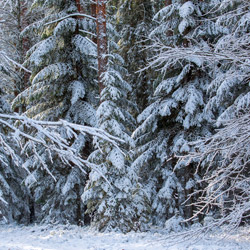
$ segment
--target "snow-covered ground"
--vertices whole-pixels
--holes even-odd
[[[13,226],[0,226],[0,250],[86,250],[158,250],[167,250],[165,249],[178,250],[184,249],[193,250],[200,250],[204,249],[209,250],[221,249],[232,250],[242,249],[246,250],[250,249],[250,227],[241,229],[236,233],[230,235],[226,238],[222,238],[222,234],[215,234],[195,242],[191,240],[182,242],[180,237],[178,244],[173,245],[171,238],[169,235],[162,232],[155,233],[151,232],[143,233],[130,233],[126,234],[114,233],[98,233],[86,228],[82,228],[74,226],[51,225],[41,226],[31,226],[25,227],[11,225]]]

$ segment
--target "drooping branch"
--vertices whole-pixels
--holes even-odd
[[[245,114],[228,121],[224,122],[225,127],[220,129],[213,135],[207,138],[202,139],[191,144],[196,147],[197,151],[184,156],[178,157],[180,162],[187,162],[194,159],[200,161],[197,170],[201,171],[202,167],[205,173],[200,182],[205,184],[205,188],[197,191],[190,196],[199,194],[199,198],[194,204],[197,208],[197,212],[188,220],[191,220],[202,214],[209,212],[211,208],[217,208],[221,210],[221,217],[216,220],[216,223],[209,225],[218,226],[227,223],[227,227],[232,228],[238,227],[244,218],[249,217],[250,208],[249,204],[250,186],[249,184],[250,180],[249,169],[250,171],[250,151],[249,147],[250,139],[250,121],[249,110]],[[215,157],[220,160],[214,161]],[[216,167],[214,164],[216,161]]]
[[[72,123],[62,120],[55,122],[46,121],[42,121],[31,119],[25,116],[17,115],[11,115],[1,114],[0,112],[0,123],[4,124],[8,126],[13,130],[19,129],[11,125],[11,124],[7,125],[7,122],[2,119],[10,119],[18,121],[25,125],[30,126],[45,134],[47,133],[45,128],[60,127],[64,127],[70,130],[68,131],[70,132],[77,131],[81,133],[86,133],[92,136],[96,136],[101,138],[111,143],[115,146],[116,146],[118,141],[119,142],[123,143],[125,142],[121,139],[111,135],[101,129]],[[42,129],[41,131],[39,130]]]
[[[63,17],[57,19],[44,24],[44,26],[47,26],[55,23],[61,21],[70,17],[76,17],[74,16],[87,18],[89,19],[96,20],[95,18],[89,15],[80,13],[73,13],[68,15],[67,15]]]
[[[177,64],[181,64],[185,61],[190,61],[201,67],[204,66],[212,66],[222,61],[226,63],[233,63],[234,65],[238,65],[242,67],[249,67],[248,61],[249,55],[249,48],[246,46],[249,40],[250,34],[246,34],[241,40],[236,37],[232,37],[231,40],[225,40],[224,46],[219,49],[215,48],[211,48],[211,50],[208,50],[197,44],[197,46],[191,48],[187,47],[172,47],[164,44],[158,40],[154,40],[154,44],[147,48],[155,52],[156,56],[152,57],[150,60],[147,68],[151,68],[151,67],[160,69],[162,72],[166,72],[170,67]],[[234,46],[231,49],[230,46]]]
[[[98,168],[93,164],[82,158],[75,148],[71,146],[69,142],[58,133],[58,128],[64,128],[67,134],[68,138],[77,138],[78,134],[82,134],[83,135],[88,134],[91,136],[98,137],[112,144],[119,150],[119,143],[123,143],[124,141],[109,134],[101,129],[80,125],[61,120],[57,122],[43,121],[39,121],[28,118],[24,116],[0,114],[0,125],[8,128],[12,133],[11,137],[20,148],[22,154],[26,153],[27,149],[32,150],[34,157],[41,163],[43,167],[52,177],[55,181],[55,178],[49,170],[46,164],[39,155],[37,148],[37,146],[42,146],[51,156],[51,153],[56,153],[63,162],[68,165],[74,165],[78,167],[83,171],[84,166],[91,168],[99,172]],[[18,156],[8,143],[3,138],[5,137],[0,135],[0,144],[4,149],[8,155],[10,155],[16,164],[19,165]],[[18,127],[12,124],[9,120],[18,121],[19,125]],[[105,178],[102,174],[103,173],[99,173]]]

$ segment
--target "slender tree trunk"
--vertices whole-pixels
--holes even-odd
[[[91,6],[91,16],[95,18],[96,18],[96,7],[97,3],[95,2],[96,3],[92,3]],[[97,38],[95,37],[93,37],[92,40],[96,45],[97,43]]]
[[[97,43],[98,63],[98,73],[99,93],[100,91],[100,94],[104,87],[103,79],[103,73],[105,73],[107,69],[107,56],[106,56],[108,51],[107,44],[107,40],[106,19],[106,0],[96,0],[96,14],[97,34]]]
[[[165,6],[168,6],[172,4],[172,0],[165,0]],[[167,32],[167,36],[173,36],[173,31],[172,30],[168,30]]]
[[[29,25],[28,21],[26,17],[27,9],[27,3],[21,0],[18,0],[16,4],[16,12],[13,14],[16,15],[16,21],[18,33],[18,37],[16,43],[16,49],[18,52],[18,57],[17,61],[20,65],[24,62],[26,53],[29,50],[30,46],[30,42],[28,38],[26,37],[21,37],[20,35],[24,28],[28,26]],[[14,81],[15,85],[14,95],[16,96],[25,90],[29,85],[29,81],[30,73],[27,72],[22,70],[20,73],[20,67],[15,67],[16,72],[17,70],[17,75],[20,75],[21,81],[15,82]],[[19,105],[21,106],[15,108],[14,112],[20,113],[25,112],[26,108],[25,105]]]
[[[75,0],[75,4],[79,13],[84,13],[84,10],[80,2],[80,0]],[[78,23],[76,29],[75,33],[78,34],[79,34],[79,30]],[[77,16],[74,18],[79,19],[85,18],[81,16]]]
[[[172,4],[172,0],[165,0],[165,6],[168,6]]]
[[[75,0],[76,6],[79,13],[84,13],[84,10],[80,2],[80,0]],[[85,18],[81,16],[76,17],[80,19],[83,18]]]
[[[20,32],[30,24],[28,18],[27,20],[26,14],[28,11],[27,4],[24,4],[21,9],[21,17],[22,19],[20,23]],[[26,37],[24,37],[21,39],[22,57],[22,62],[20,62],[21,64],[24,62],[26,55],[27,51],[30,49],[31,45],[30,39]],[[29,73],[25,71],[23,76],[24,84],[22,91],[29,87],[29,83],[30,73]]]

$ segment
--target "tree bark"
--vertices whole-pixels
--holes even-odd
[[[165,6],[168,6],[172,4],[172,0],[165,0]],[[172,30],[168,30],[166,34],[168,35],[166,36],[173,36],[173,31]]]
[[[18,33],[18,38],[14,46],[15,46],[19,56],[17,60],[18,63],[22,65],[25,60],[25,57],[27,52],[31,46],[29,38],[20,36],[21,33],[29,24],[27,17],[27,2],[21,1],[23,0],[18,0],[16,4],[16,10],[14,14],[13,13],[13,17],[16,17],[16,22]],[[30,73],[27,72],[23,70],[21,70],[21,72],[19,67],[15,67],[15,70],[20,77],[21,81],[18,80],[17,82],[14,80],[15,87],[14,92],[15,97],[29,87],[29,83]],[[18,113],[22,113],[26,111],[26,107],[22,104],[15,108],[14,112]]]
[[[107,60],[107,56],[106,56],[108,51],[107,44],[107,40],[106,19],[106,0],[96,0],[96,14],[97,34],[97,44],[98,64],[98,73],[99,93],[100,91],[100,94],[104,87],[103,77],[103,73],[105,73],[107,69],[107,65],[108,61]]]
[[[80,0],[75,0],[76,6],[79,13],[84,13],[83,7],[82,6],[80,2]],[[85,18],[81,16],[76,17],[80,19],[83,18]]]
[[[168,6],[172,4],[172,0],[165,0],[165,6]]]
[[[97,3],[95,2],[96,3],[92,3],[91,6],[91,16],[95,18],[96,18],[96,7]],[[97,38],[95,37],[93,37],[92,40],[96,45],[97,43]]]

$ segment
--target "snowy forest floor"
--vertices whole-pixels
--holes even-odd
[[[51,225],[36,226],[38,225],[28,226],[2,225],[0,228],[0,250],[86,250],[158,250],[167,250],[165,249],[178,250],[184,249],[193,250],[216,250],[220,249],[233,250],[241,249],[250,250],[250,227],[239,228],[235,233],[227,234],[225,239],[223,233],[219,233],[208,235],[197,241],[189,240],[184,241],[180,236],[174,239],[178,239],[178,243],[173,244],[172,237],[174,235],[164,233],[164,231],[140,233],[130,233],[126,234],[114,233],[98,233],[88,228],[82,228],[75,226]]]

